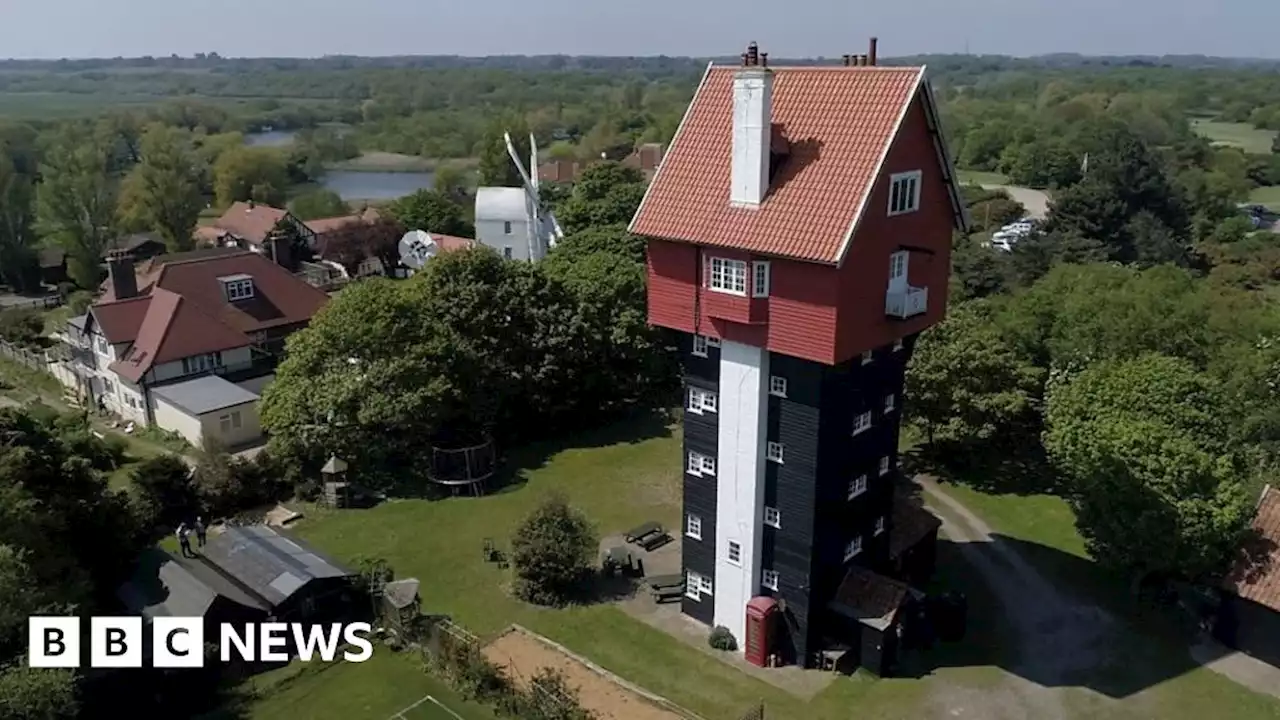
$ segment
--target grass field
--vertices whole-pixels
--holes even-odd
[[[376,151],[371,151],[349,160],[328,164],[328,169],[337,170],[371,172],[424,172],[431,171],[438,165],[437,161],[413,155]]]
[[[287,717],[299,720],[400,720],[493,720],[494,715],[485,708],[464,701],[440,682],[425,674],[414,656],[406,653],[395,653],[384,647],[375,647],[374,656],[365,663],[295,664],[251,679],[242,689],[252,691],[262,699],[247,702],[241,715],[245,720],[274,720]]]
[[[963,184],[976,184],[980,185],[991,184],[1003,185],[1008,184],[1008,177],[1000,173],[969,170],[957,169],[957,174],[959,181]]]
[[[764,700],[770,720],[848,718],[853,708],[865,720],[935,716],[956,693],[981,692],[1005,682],[1010,643],[999,606],[981,600],[990,594],[955,555],[941,558],[938,587],[959,588],[971,597],[970,637],[962,644],[934,649],[931,656],[937,665],[920,678],[875,679],[862,673],[838,680],[812,700],[803,702],[635,619],[611,605],[588,605],[560,610],[535,608],[514,600],[506,590],[508,575],[482,560],[482,539],[493,538],[502,548],[518,520],[549,492],[562,492],[594,519],[601,533],[618,532],[651,518],[677,529],[680,521],[681,445],[677,429],[653,422],[635,422],[580,437],[570,448],[542,445],[512,451],[507,464],[518,475],[515,483],[487,497],[437,501],[399,500],[365,511],[311,509],[295,531],[337,557],[376,556],[389,560],[399,576],[424,579],[421,590],[423,612],[448,614],[480,635],[489,635],[515,622],[553,639],[611,671],[710,720],[737,720],[749,705]],[[960,487],[957,496],[1002,531],[1061,551],[1062,567],[1045,568],[1046,575],[1089,592],[1112,585],[1087,559],[1067,507],[1057,498],[988,495]],[[1190,719],[1212,716],[1214,708],[1231,708],[1233,719],[1280,718],[1280,704],[1253,694],[1206,670],[1171,675],[1132,699],[1124,698],[1104,712],[1089,704],[1085,692],[1069,691],[1082,704],[1078,717]],[[319,709],[330,688],[320,685],[311,701]],[[355,717],[330,712],[316,719]],[[1143,646],[1147,638],[1135,633],[1133,643]]]
[[[1257,188],[1251,193],[1250,202],[1263,205],[1274,211],[1280,212],[1280,186],[1266,186]]]
[[[1191,120],[1193,129],[1214,142],[1229,146],[1238,147],[1250,153],[1261,154],[1270,154],[1272,141],[1276,134],[1275,131],[1257,129],[1248,123],[1228,123],[1197,118]]]

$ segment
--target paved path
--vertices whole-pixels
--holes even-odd
[[[1224,647],[1211,640],[1205,639],[1190,649],[1192,658],[1209,669],[1222,675],[1256,692],[1280,698],[1280,669],[1244,654]]]
[[[1035,219],[1043,219],[1047,216],[1049,200],[1049,196],[1042,191],[1024,187],[998,184],[983,184],[982,188],[994,190],[1003,190],[1009,193],[1012,198],[1024,206],[1030,216]]]
[[[1079,684],[1071,679],[1106,663],[1106,644],[1113,619],[1102,609],[1069,597],[1059,591],[1012,548],[993,537],[994,530],[929,479],[918,478],[930,506],[935,508],[943,521],[942,533],[956,544],[969,565],[979,572],[1002,604],[1008,621],[1021,643],[1017,663],[1004,686],[994,691],[957,693],[950,690],[939,698],[950,716],[992,719],[1033,717],[1044,720],[1066,720],[1073,715],[1066,702],[1066,688]],[[1072,692],[1087,692],[1101,699],[1102,695],[1075,686]]]

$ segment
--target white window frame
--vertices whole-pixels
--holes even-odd
[[[855,416],[852,433],[855,436],[867,431],[873,427],[872,415],[871,411],[865,411]]]
[[[707,283],[708,288],[713,291],[743,297],[747,296],[747,265],[746,261],[717,257],[711,257],[709,261],[709,269]]]
[[[885,396],[884,410],[885,414],[894,412],[896,409],[896,396],[894,393],[890,393]]]
[[[702,414],[705,412],[709,412],[713,413],[717,412],[718,402],[718,398],[715,392],[691,387],[689,390],[689,396],[687,406],[687,410],[696,414]]]
[[[922,180],[922,171],[916,170],[906,172],[891,174],[888,201],[888,215],[893,216],[911,213],[919,210]]]
[[[709,596],[713,595],[713,581],[711,577],[699,574],[698,576],[699,580],[699,589],[700,593]]]
[[[766,447],[766,460],[780,464],[784,464],[784,447],[782,443],[773,441],[768,441]]]
[[[110,357],[110,346],[105,337],[101,335],[97,335],[95,338],[95,346],[96,352],[100,355]]]
[[[254,289],[252,279],[240,279],[225,282],[227,297],[228,301],[234,301],[246,299],[250,299],[254,297]]]
[[[702,540],[702,521],[700,516],[691,514],[686,514],[686,521],[685,535],[696,540]]]
[[[705,358],[708,357],[708,340],[706,336],[695,334],[693,338],[692,355]]]
[[[890,456],[882,456],[879,465],[879,475],[882,476],[888,474],[891,468]]]
[[[893,351],[896,352],[900,351],[904,349],[904,340],[900,338],[894,341],[893,347]]]
[[[757,298],[763,298],[768,297],[770,293],[771,277],[771,263],[768,261],[756,261],[752,263],[752,297]]]
[[[192,374],[215,369],[223,366],[221,352],[190,356],[182,359],[183,374]]]
[[[856,536],[847,543],[844,553],[844,560],[847,561],[855,557],[862,552],[862,536]]]
[[[716,473],[716,463],[715,458],[696,452],[688,452],[686,471],[688,474],[700,477],[706,475],[714,477]]]
[[[884,516],[881,516],[876,519],[874,534],[877,536],[885,532],[886,526],[886,521]]]
[[[774,591],[778,590],[780,576],[777,571],[769,569],[762,570],[761,585],[765,588]]]
[[[512,235],[513,231],[512,222],[510,221],[504,221],[503,226],[503,235]]]
[[[864,365],[870,364],[873,360],[874,356],[873,350],[867,350],[862,353],[861,358],[861,364]]]
[[[776,528],[780,528],[780,511],[776,508],[766,506],[764,509],[764,523],[769,526]]]
[[[740,542],[735,540],[727,540],[726,559],[731,565],[742,566],[742,547]],[[735,548],[737,557],[735,558]]]
[[[853,499],[865,493],[868,487],[868,478],[865,473],[857,476],[850,483],[848,493],[848,499]]]
[[[721,343],[720,339],[712,336],[705,336],[708,346],[717,348],[721,347]]]
[[[503,253],[503,258],[506,260],[513,260],[513,250],[512,246],[504,246]]]
[[[783,398],[787,398],[787,379],[780,376],[770,375],[769,394]]]
[[[685,596],[696,601],[700,601],[701,597],[701,583],[700,581],[702,576],[698,573],[690,570],[686,571]]]

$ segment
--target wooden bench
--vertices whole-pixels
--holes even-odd
[[[676,587],[653,588],[651,593],[655,602],[659,604],[673,600],[677,600],[683,596],[685,591],[683,585]]]
[[[661,524],[652,521],[643,524],[627,532],[624,537],[626,542],[641,545],[652,536],[659,535],[664,535],[665,531]]]

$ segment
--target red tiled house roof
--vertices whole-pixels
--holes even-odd
[[[140,274],[139,297],[116,301],[110,298],[93,306],[90,311],[110,343],[134,343],[124,359],[112,364],[112,369],[135,382],[157,363],[249,345],[251,334],[276,327],[304,324],[323,306],[329,296],[258,253],[241,250],[218,250],[157,257]],[[254,297],[233,302],[227,301],[221,278],[245,274],[253,279]]]
[[[246,241],[256,244],[262,244],[278,222],[289,214],[287,210],[262,205],[243,202],[234,202],[214,224],[216,228],[230,233]]]
[[[1273,610],[1280,611],[1280,492],[1268,485],[1263,491],[1252,525],[1254,535],[1243,544],[1233,568],[1224,583],[1224,588],[1242,598],[1250,600]]]
[[[673,241],[731,248],[753,253],[833,265],[841,264],[883,163],[915,98],[922,92],[932,102],[924,67],[773,67],[772,114],[774,145],[783,140],[787,152],[759,208],[732,207],[730,201],[733,130],[733,80],[738,67],[710,65],[629,229],[633,233]],[[962,217],[963,205],[952,182],[957,215]]]

